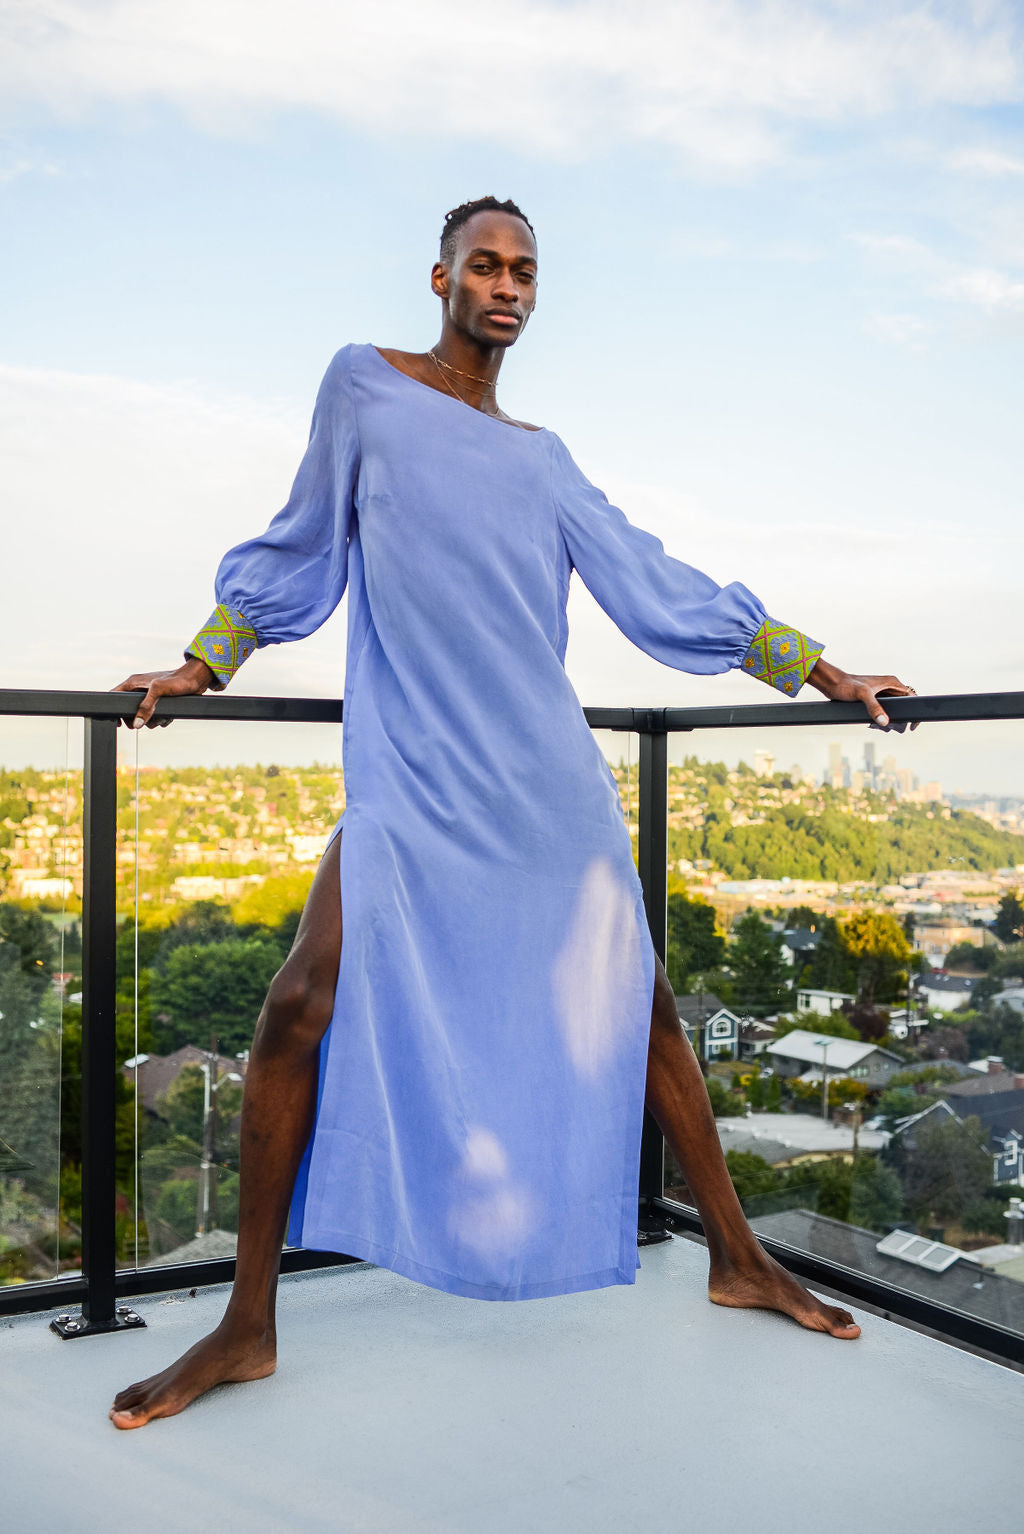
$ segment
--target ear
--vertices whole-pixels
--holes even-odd
[[[449,271],[447,265],[437,261],[432,268],[430,281],[432,289],[435,295],[446,301],[449,296]]]

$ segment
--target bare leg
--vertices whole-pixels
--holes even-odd
[[[659,961],[657,969],[648,1062],[646,1102],[678,1160],[702,1220],[710,1254],[709,1297],[717,1304],[745,1308],[764,1308],[782,1311],[807,1328],[823,1331],[840,1338],[856,1338],[861,1331],[848,1311],[820,1302],[761,1249],[746,1220],[726,1167],[707,1092],[698,1062],[680,1024],[670,984]]]
[[[219,1326],[164,1371],[119,1393],[109,1415],[118,1428],[140,1427],[153,1418],[175,1414],[218,1383],[256,1379],[274,1372],[276,1357],[275,1302],[280,1256],[294,1180],[311,1130],[315,1103],[319,1046],[332,1014],[342,940],[339,867],[340,834],[323,858],[305,906],[291,953],[272,983],[257,1024],[245,1087],[241,1124],[239,1225],[236,1277],[226,1313]]]

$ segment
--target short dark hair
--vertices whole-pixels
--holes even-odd
[[[509,214],[522,220],[535,236],[532,224],[514,201],[507,199],[503,201],[490,195],[463,204],[446,213],[440,241],[440,260],[448,266],[454,260],[458,230],[474,215],[479,212],[491,211]]]

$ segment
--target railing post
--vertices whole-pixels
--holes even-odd
[[[83,908],[82,921],[83,967],[82,1049],[82,1265],[87,1288],[80,1319],[63,1315],[50,1325],[65,1339],[144,1325],[131,1306],[116,1307],[115,1290],[116,1259],[115,1072],[117,1067],[115,1033],[116,970],[116,802],[117,720],[86,719],[83,788]]]
[[[638,869],[649,927],[657,956],[664,962],[667,948],[667,736],[660,710],[641,711],[641,723],[649,726],[639,730],[638,810]],[[650,1200],[662,1197],[664,1190],[664,1141],[660,1130],[650,1114],[645,1112],[641,1148],[639,1188],[642,1228],[650,1222],[645,1216]]]

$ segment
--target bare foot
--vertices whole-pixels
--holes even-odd
[[[178,1414],[195,1399],[218,1384],[253,1380],[271,1375],[276,1367],[276,1343],[273,1333],[244,1334],[232,1333],[222,1326],[191,1348],[165,1370],[118,1393],[108,1416],[116,1427],[123,1430],[141,1427],[152,1419]]]
[[[860,1328],[848,1310],[823,1303],[810,1293],[777,1262],[760,1249],[748,1266],[713,1267],[709,1280],[709,1297],[715,1304],[739,1308],[763,1308],[778,1311],[789,1316],[805,1328],[824,1332],[841,1339],[854,1339],[860,1335]]]

